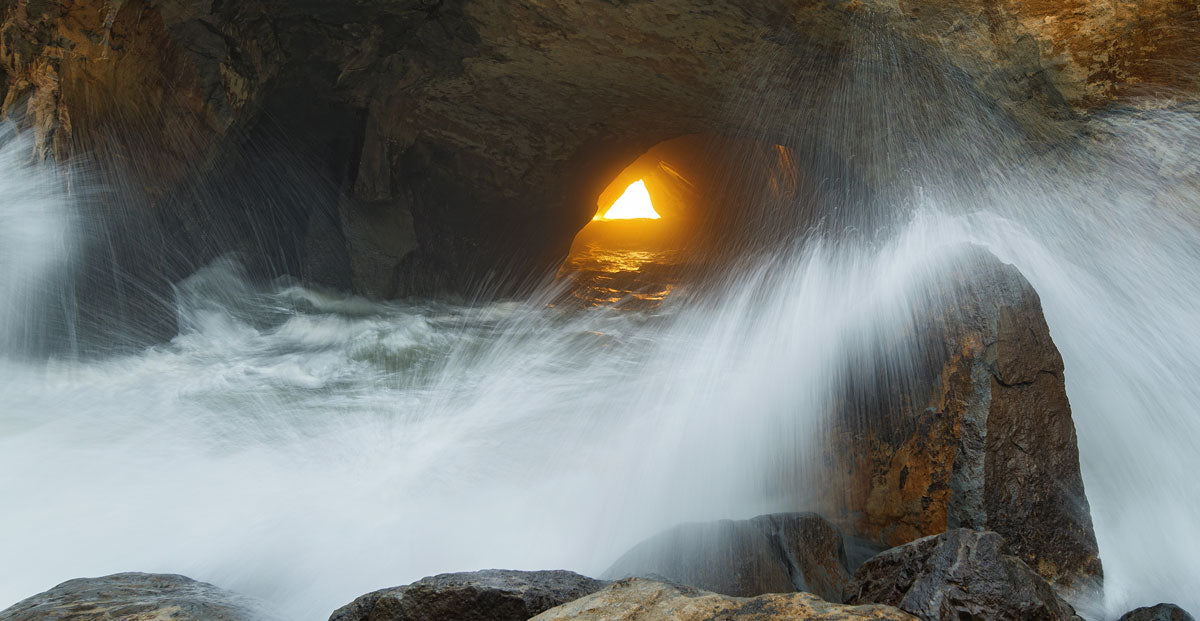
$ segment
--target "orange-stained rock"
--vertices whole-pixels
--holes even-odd
[[[1098,586],[1102,572],[1080,470],[1076,436],[1064,385],[1062,360],[1050,337],[1037,294],[1015,268],[974,247],[943,276],[955,284],[949,295],[932,297],[909,331],[877,351],[875,376],[849,388],[831,432],[828,468],[817,475],[826,491],[827,513],[851,533],[868,537],[880,545],[895,546],[958,527],[995,531],[1004,537],[1011,551],[1070,596]]]

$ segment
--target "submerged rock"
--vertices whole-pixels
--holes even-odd
[[[0,621],[58,620],[63,621],[141,621],[145,620],[200,621],[246,621],[262,619],[268,617],[252,599],[179,575],[135,573],[123,573],[97,578],[84,578],[67,581],[45,592],[26,599],[0,613]]]
[[[1121,616],[1118,621],[1195,621],[1193,616],[1175,604],[1161,603],[1154,606],[1137,608]]]
[[[858,604],[877,603],[891,605],[926,620],[957,621],[1004,619],[1078,620],[1073,609],[1057,595],[1049,584],[1020,559],[1006,553],[1004,539],[996,533],[956,529],[940,535],[924,538],[879,554],[858,569],[847,592],[848,602]]]
[[[409,585],[376,591],[362,596],[331,614],[330,621],[432,621],[450,619],[461,621],[523,621],[546,610],[597,591],[609,583],[566,571],[522,571],[493,569],[473,572],[443,574],[425,578]]]
[[[751,598],[729,597],[685,586],[639,578],[631,578],[617,582],[594,594],[547,611],[535,617],[534,621],[583,620],[609,621],[706,621],[717,619],[724,621],[745,620],[759,621],[817,619],[825,621],[850,620],[909,620],[913,617],[893,607],[878,605],[852,606],[830,603],[808,593],[769,594]]]
[[[835,416],[826,449],[831,459],[812,468],[814,488],[827,490],[824,512],[846,531],[892,547],[958,527],[995,531],[1004,537],[1012,553],[1071,596],[1098,586],[1103,574],[1081,474],[1076,434],[1065,388],[1063,361],[1050,336],[1037,293],[1013,266],[1002,263],[988,252],[972,247],[929,289],[924,308],[914,314],[912,326],[860,356],[865,362],[845,388],[842,411]]]
[[[830,601],[841,601],[843,588],[849,581],[845,549],[840,531],[833,524],[814,514],[787,513],[761,516],[750,520],[687,524],[678,526],[640,543],[624,555],[604,574],[608,577],[620,578],[632,576],[658,577],[725,595],[747,597],[770,593],[808,591]]]

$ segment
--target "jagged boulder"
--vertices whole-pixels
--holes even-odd
[[[1176,605],[1167,603],[1161,603],[1154,606],[1137,608],[1121,616],[1118,621],[1194,621],[1194,617],[1183,609]]]
[[[958,527],[995,531],[1004,537],[1012,553],[1073,598],[1099,585],[1103,573],[1080,469],[1076,434],[1066,393],[1063,361],[1051,338],[1037,293],[1016,269],[977,247],[966,247],[937,275],[912,323],[858,358],[870,362],[850,372],[841,411],[834,415],[825,454],[831,458],[809,470],[814,488],[826,490],[826,504],[820,510],[847,531],[889,548]]]
[[[0,612],[0,621],[142,621],[146,620],[197,621],[250,621],[271,618],[254,600],[180,575],[135,573],[122,573],[103,577],[75,579],[63,583],[45,592],[28,598]]]
[[[940,535],[924,538],[879,554],[858,569],[847,592],[847,602],[856,604],[879,603],[897,607],[922,619],[942,621],[981,621],[999,619],[1029,619],[1074,621],[1078,619],[1070,605],[1060,598],[1049,584],[1020,559],[1006,553],[1004,539],[996,533],[956,529]]]
[[[685,586],[637,578],[632,578],[617,582],[598,592],[547,611],[535,617],[534,621],[586,620],[603,621],[707,621],[718,619],[725,621],[759,621],[819,619],[823,621],[856,620],[884,620],[907,621],[915,618],[893,607],[877,605],[850,606],[830,603],[808,593],[769,594],[751,598],[729,597]]]
[[[409,585],[376,591],[362,596],[331,614],[330,621],[436,621],[448,619],[459,621],[523,621],[546,610],[592,593],[609,584],[567,571],[522,571],[493,569],[473,572],[443,574],[425,578]]]
[[[815,514],[787,513],[761,516],[750,520],[687,524],[675,527],[640,543],[620,558],[604,575],[613,578],[634,576],[662,578],[725,595],[747,597],[770,593],[808,591],[830,601],[841,601],[842,589],[849,580],[845,549],[840,531],[832,524]]]

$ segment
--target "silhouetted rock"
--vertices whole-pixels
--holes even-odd
[[[824,621],[855,620],[884,620],[907,621],[915,618],[895,608],[879,605],[851,606],[827,602],[809,593],[768,594],[752,598],[736,598],[703,591],[690,587],[638,578],[631,578],[614,583],[601,591],[550,610],[534,617],[534,621],[584,620],[605,621],[761,621],[817,619]]]
[[[76,579],[65,582],[45,592],[26,599],[0,613],[0,621],[141,621],[152,620],[193,621],[251,621],[268,617],[254,601],[211,585],[178,575],[134,573],[122,573],[103,577]]]
[[[741,597],[797,591],[812,592],[830,601],[841,601],[842,588],[850,580],[840,530],[816,514],[789,513],[768,515],[741,521],[722,520],[717,522],[680,525],[640,543],[624,555],[604,574],[608,577],[619,578],[634,576],[661,578],[721,594]]]
[[[1005,619],[1071,620],[1078,619],[1070,606],[1058,596],[1050,585],[1020,559],[1005,553],[1004,539],[996,533],[956,529],[940,535],[924,538],[881,553],[859,568],[847,592],[847,601],[855,604],[878,603],[890,605],[927,620],[958,621]]]
[[[1102,569],[1080,470],[1076,434],[1064,384],[1063,361],[1050,336],[1037,293],[1015,268],[978,248],[968,246],[956,262],[931,279],[928,296],[909,327],[860,356],[868,372],[854,372],[829,436],[827,464],[812,469],[813,485],[827,492],[824,513],[849,533],[892,547],[958,527],[995,531],[1003,536],[1012,552],[1072,597],[1099,585]]]
[[[1118,621],[1195,621],[1193,616],[1175,604],[1161,603],[1154,606],[1137,608],[1121,616]]]
[[[406,586],[380,590],[362,596],[331,614],[330,621],[438,621],[452,619],[458,621],[523,621],[543,611],[592,593],[604,587],[607,583],[567,571],[484,570],[476,572],[451,573],[428,577]]]

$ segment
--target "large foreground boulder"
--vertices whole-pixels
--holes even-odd
[[[1177,605],[1165,603],[1161,603],[1154,606],[1137,608],[1120,617],[1119,621],[1195,621],[1194,617]]]
[[[943,534],[925,538],[881,553],[858,568],[848,592],[848,602],[856,604],[879,603],[897,607],[922,619],[942,621],[983,621],[997,619],[1077,620],[1074,610],[1058,596],[1050,585],[1021,560],[1006,553],[1004,539],[996,533],[956,529]]]
[[[724,621],[761,621],[819,619],[823,621],[854,620],[913,620],[911,616],[895,608],[878,605],[850,606],[826,602],[809,593],[770,594],[751,598],[729,597],[684,586],[638,578],[632,578],[617,582],[599,592],[547,611],[535,617],[534,621],[586,620],[603,621],[707,621],[717,619]]]
[[[620,558],[604,575],[613,578],[636,576],[661,578],[725,595],[747,597],[770,593],[801,591],[811,592],[829,601],[841,602],[843,589],[850,579],[842,536],[837,527],[817,515],[808,513],[786,513],[761,516],[750,520],[687,524],[680,525],[640,543]]]
[[[821,511],[847,531],[889,548],[957,527],[995,531],[1004,537],[1012,553],[1068,594],[1081,594],[1098,586],[1103,575],[1079,463],[1076,433],[1064,383],[1064,363],[1050,336],[1037,293],[1015,268],[977,247],[967,247],[941,273],[935,274],[923,297],[918,291],[911,322],[888,332],[871,350],[859,352],[829,433],[825,461],[809,467],[815,488],[825,490],[826,504]]]
[[[546,610],[595,592],[608,583],[566,571],[522,571],[493,569],[473,572],[443,574],[426,578],[406,586],[380,590],[362,596],[331,614],[330,621],[436,621],[450,619],[461,621],[523,621]]]
[[[269,617],[253,600],[180,575],[135,573],[123,573],[103,577],[75,579],[63,583],[45,592],[26,599],[0,613],[0,621],[146,621],[247,621],[263,619]]]

